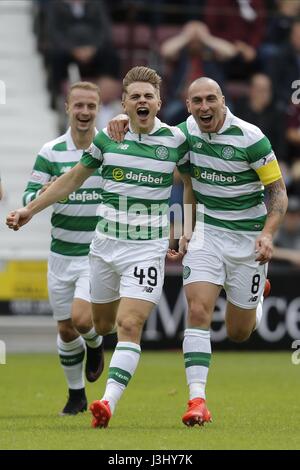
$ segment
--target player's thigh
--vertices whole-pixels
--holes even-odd
[[[84,333],[88,332],[92,327],[92,312],[90,300],[90,292],[89,269],[89,264],[87,259],[83,264],[77,268],[78,276],[75,282],[74,294],[74,298],[72,304],[72,318],[74,325],[79,332]]]
[[[117,300],[112,302],[106,303],[92,303],[92,311],[93,323],[100,328],[105,328],[107,333],[111,331],[115,325],[118,308],[120,301],[121,300]]]
[[[226,311],[225,320],[228,337],[232,339],[238,341],[243,341],[247,339],[251,334],[255,326],[256,320],[256,308],[249,309],[241,308],[228,302]]]
[[[154,303],[144,300],[134,298],[130,298],[122,297],[119,306],[117,316],[118,338],[119,341],[133,341],[139,343],[141,338],[142,330],[144,324],[150,315],[155,305]]]
[[[88,301],[78,297],[75,297],[72,303],[72,319],[74,327],[81,333],[87,333],[92,327],[92,310],[91,303]]]
[[[184,289],[188,304],[188,311],[187,326],[192,327],[202,326],[203,327],[209,327],[212,317],[217,299],[222,288],[221,286],[207,282],[193,282],[185,285]]]

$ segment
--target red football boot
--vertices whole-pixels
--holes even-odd
[[[202,425],[207,422],[211,422],[211,414],[207,408],[205,400],[202,398],[195,398],[188,401],[188,409],[182,418],[182,422],[187,426],[194,426],[195,424]]]
[[[109,402],[105,400],[95,400],[89,407],[89,409],[94,417],[92,421],[92,427],[96,428],[98,427],[102,428],[102,427],[106,428],[112,415],[109,404]]]

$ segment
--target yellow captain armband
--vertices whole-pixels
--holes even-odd
[[[269,163],[265,165],[260,167],[255,170],[264,186],[268,185],[275,181],[276,181],[282,177],[280,168],[278,164],[277,160],[274,160]]]

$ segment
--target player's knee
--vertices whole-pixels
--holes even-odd
[[[141,329],[143,325],[136,318],[124,317],[126,318],[121,318],[117,319],[117,324],[118,332],[125,335],[129,337],[134,337],[139,334]]]
[[[250,336],[251,335],[251,331],[240,328],[236,329],[228,329],[227,332],[228,337],[231,341],[239,343],[242,342],[246,341]]]
[[[188,323],[192,326],[205,326],[209,324],[210,320],[210,313],[208,309],[205,305],[205,304],[194,301],[191,301],[189,304]]]
[[[114,327],[114,323],[106,319],[100,318],[95,319],[94,317],[93,322],[95,330],[98,335],[104,336],[112,332],[112,331]]]
[[[59,335],[62,341],[66,342],[70,342],[77,338],[78,336],[78,334],[72,325],[67,325],[61,324],[63,325],[59,325],[58,328]]]
[[[79,317],[73,320],[73,324],[75,328],[79,333],[83,334],[89,332],[92,327],[91,317],[88,322],[86,319],[82,317]]]

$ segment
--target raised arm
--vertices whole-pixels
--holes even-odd
[[[223,60],[227,60],[232,58],[236,56],[238,52],[236,46],[230,42],[226,40],[211,34],[208,27],[203,23],[199,22],[197,34],[199,39],[202,43],[204,45],[210,49],[216,54],[219,59]]]
[[[64,199],[71,193],[80,187],[83,183],[95,170],[94,168],[87,168],[79,162],[78,164],[73,167],[70,171],[59,178],[42,194],[24,207],[11,212],[7,217],[6,223],[10,229],[17,230],[28,222],[36,214],[57,201]]]
[[[161,47],[161,53],[162,57],[168,60],[176,60],[182,50],[192,43],[196,42],[209,48],[222,59],[229,59],[237,55],[237,50],[235,45],[221,38],[212,35],[207,27],[203,22],[197,21],[190,21],[185,25],[180,33],[166,40]]]
[[[180,51],[184,48],[194,39],[198,40],[197,35],[196,26],[195,26],[197,22],[193,21],[188,23],[183,27],[181,32],[163,42],[162,46],[160,51],[163,58],[169,60],[174,60],[178,58]]]

